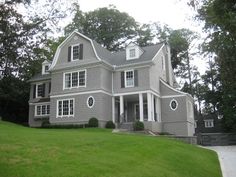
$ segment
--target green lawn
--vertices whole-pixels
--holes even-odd
[[[152,137],[141,135],[113,134],[111,130],[99,129],[37,129],[24,127],[6,122],[0,121],[0,177],[93,177],[221,177],[221,173],[216,153],[212,151],[186,144],[176,141],[158,137]]]

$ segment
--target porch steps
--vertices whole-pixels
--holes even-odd
[[[131,123],[133,122],[129,123],[125,122],[127,123],[122,123],[118,125],[118,128],[124,130],[133,131],[133,123]]]

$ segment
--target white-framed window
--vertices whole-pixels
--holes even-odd
[[[169,105],[172,110],[175,111],[178,107],[178,102],[174,99],[173,98],[170,102],[170,105]]]
[[[74,99],[65,99],[61,100],[57,100],[57,117],[70,117],[68,116],[73,117],[74,115]]]
[[[72,72],[64,73],[64,82],[63,80],[64,85],[64,89],[68,89],[82,87],[86,87],[86,70],[80,70],[82,71],[78,71]]]
[[[38,83],[37,85],[36,83],[36,98],[40,98],[44,96],[43,95],[44,89],[43,91],[44,87],[42,83]]]
[[[165,63],[165,58],[162,54],[161,59],[162,65],[162,69],[164,72],[166,68]]]
[[[124,76],[125,78],[125,87],[134,87],[134,70],[128,70],[126,71],[125,72]]]
[[[48,116],[50,113],[50,105],[48,104],[43,104],[41,105],[35,105],[35,116]]]
[[[133,47],[133,49],[130,49],[129,52],[129,58],[135,58],[136,56],[136,51]]]
[[[95,102],[95,100],[93,96],[89,96],[87,100],[87,105],[90,109],[91,108],[94,106]]]
[[[81,45],[77,44],[72,46],[71,55],[72,57],[72,61],[77,60],[79,59],[80,51],[80,46]]]
[[[214,127],[214,120],[212,119],[208,119],[210,120],[204,120],[205,126],[205,128],[210,128]]]

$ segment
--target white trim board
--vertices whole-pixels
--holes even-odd
[[[102,93],[112,96],[112,94],[106,91],[102,90],[97,90],[93,91],[87,91],[81,92],[77,93],[79,92],[75,93],[69,93],[63,94],[53,95],[49,97],[51,98],[56,98],[61,97],[74,96],[78,95],[91,94],[98,93]]]

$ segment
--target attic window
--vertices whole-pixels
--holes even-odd
[[[72,46],[72,57],[73,55],[72,60],[75,60],[79,59],[79,55],[80,51],[79,49],[79,45],[74,45],[76,46]]]
[[[131,58],[135,58],[136,54],[135,56],[135,49],[130,49],[129,52],[129,57]]]
[[[49,65],[45,65],[45,73],[48,72],[49,68]]]

